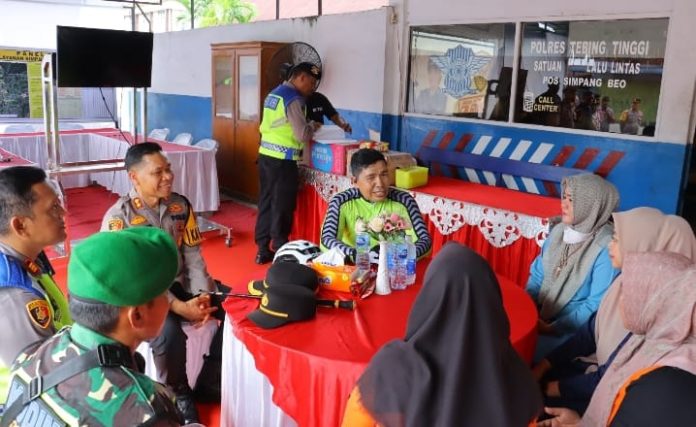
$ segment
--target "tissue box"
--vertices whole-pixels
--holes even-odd
[[[310,143],[310,166],[315,169],[325,172],[341,175],[346,175],[346,159],[347,151],[359,147],[359,143],[355,140],[317,140]]]
[[[387,164],[389,175],[389,185],[393,186],[396,182],[395,171],[400,168],[409,168],[417,165],[416,159],[409,153],[392,151],[382,153],[387,160]],[[353,149],[348,151],[346,165],[346,176],[352,176],[350,169],[350,161],[353,154],[356,150]]]
[[[361,140],[360,143],[359,148],[369,148],[374,149],[381,152],[385,152],[389,151],[389,143],[387,142],[367,140]]]
[[[428,168],[419,166],[415,166],[408,168],[396,169],[395,173],[396,187],[405,189],[409,189],[421,186],[426,185],[428,181]]]
[[[356,270],[355,266],[346,265],[340,266],[333,266],[316,263],[311,263],[307,265],[315,270],[319,278],[319,283],[321,288],[326,289],[343,292],[350,292],[351,278],[352,273]]]

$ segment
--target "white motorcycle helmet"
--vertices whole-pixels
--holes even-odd
[[[273,263],[282,262],[293,262],[301,264],[306,264],[321,254],[321,249],[315,244],[305,240],[294,240],[296,241],[291,241],[281,246],[275,254],[273,261]]]

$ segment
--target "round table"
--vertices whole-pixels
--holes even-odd
[[[228,320],[225,342],[223,346],[223,378],[222,425],[292,425],[293,420],[300,426],[336,426],[340,423],[348,396],[373,355],[387,342],[404,336],[409,312],[421,285],[426,262],[420,262],[418,268],[418,282],[404,291],[395,291],[386,296],[374,295],[359,302],[355,311],[319,307],[315,319],[268,330],[257,327],[245,316],[259,305],[257,300],[230,298],[224,304]],[[521,288],[508,279],[499,276],[504,306],[510,320],[510,336],[512,344],[525,361],[531,362],[536,342],[537,311],[532,301]],[[249,404],[249,399],[261,399],[258,394],[272,395],[272,404],[283,410],[270,421],[264,409]],[[345,299],[347,295],[322,291],[321,297],[333,298],[337,296]],[[245,372],[254,366],[260,375]],[[257,384],[265,378],[269,380],[263,385]],[[242,368],[244,357],[248,366]],[[284,414],[292,420],[282,419]]]

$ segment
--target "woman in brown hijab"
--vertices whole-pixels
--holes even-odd
[[[356,427],[377,425],[390,427],[453,426],[479,426],[524,427],[535,419],[542,407],[541,396],[528,368],[516,353],[509,341],[509,322],[502,303],[501,293],[495,276],[486,261],[470,249],[455,243],[451,243],[444,247],[428,268],[424,284],[409,315],[405,339],[390,342],[376,354],[361,377],[349,400],[343,422],[344,426]]]
[[[556,415],[556,419],[540,422],[539,426],[578,425],[595,427],[609,425],[622,403],[624,391],[642,375],[660,367],[677,368],[692,374],[696,373],[696,269],[690,259],[675,253],[658,252],[654,253],[627,253],[624,265],[624,278],[619,287],[620,312],[625,327],[633,334],[616,356],[597,387],[587,410],[582,419],[570,410],[559,408],[549,408],[548,412]],[[662,418],[667,426],[677,425],[668,421],[671,414],[665,413]],[[644,409],[649,412],[658,409],[649,406]]]
[[[569,340],[552,352],[534,368],[534,373],[538,380],[545,376],[549,381],[544,387],[547,405],[569,407],[582,414],[590,400],[595,388],[621,344],[627,340],[629,332],[624,326],[620,315],[619,302],[619,289],[624,276],[620,274],[606,293],[601,303],[597,314]],[[609,255],[614,268],[622,269],[622,259],[628,252],[653,252],[660,251],[678,253],[696,263],[696,239],[689,224],[683,218],[673,215],[666,215],[654,208],[643,207],[613,214],[615,233],[609,247]]]
[[[610,183],[597,175],[582,174],[564,178],[562,183],[563,197],[561,201],[562,223],[552,228],[539,256],[535,259],[530,268],[530,275],[526,288],[539,310],[539,337],[534,359],[538,361],[565,341],[597,311],[602,297],[618,273],[611,265],[607,248],[614,228],[610,222],[612,212],[617,208],[619,197],[616,188]]]

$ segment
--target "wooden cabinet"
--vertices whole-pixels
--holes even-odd
[[[255,42],[212,44],[212,91],[213,97],[212,120],[213,137],[220,145],[217,157],[217,167],[221,187],[235,196],[253,202],[257,202],[259,189],[258,172],[256,163],[260,141],[259,127],[262,114],[262,105],[266,95],[281,82],[279,72],[268,70],[271,58],[276,51],[286,45],[282,43]]]

